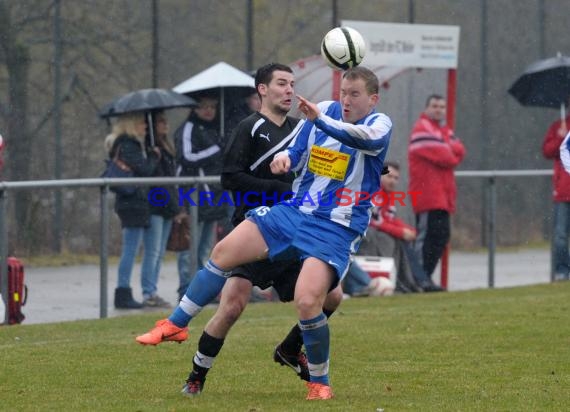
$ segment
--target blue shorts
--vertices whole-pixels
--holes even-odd
[[[269,249],[269,260],[283,260],[298,259],[303,260],[309,257],[317,258],[333,267],[339,280],[342,280],[348,269],[351,254],[357,250],[362,236],[356,231],[324,218],[304,213],[298,209],[289,205],[278,204],[272,207],[262,206],[248,212],[246,216],[256,223]]]

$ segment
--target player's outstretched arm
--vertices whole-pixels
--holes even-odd
[[[317,105],[298,95],[299,102],[299,110],[307,116],[307,119],[312,121],[314,125],[332,137],[344,144],[355,149],[374,153],[382,151],[386,145],[392,129],[392,125],[391,121],[386,115],[379,113],[374,114],[366,124],[354,124],[345,122],[341,120],[335,120],[323,113],[320,107],[323,103]]]
[[[321,112],[319,108],[316,104],[311,102],[300,95],[296,95],[299,101],[298,106],[299,110],[311,121],[313,121],[318,118]]]

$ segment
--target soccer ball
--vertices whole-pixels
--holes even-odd
[[[361,34],[357,31],[349,27],[336,27],[328,32],[324,37],[321,44],[321,55],[330,67],[337,70],[346,70],[361,63],[364,57],[366,48],[365,42]]]
[[[394,283],[389,279],[385,277],[380,276],[372,279],[371,284],[373,288],[370,294],[372,296],[389,296],[393,294],[395,289]]]

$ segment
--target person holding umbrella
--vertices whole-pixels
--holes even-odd
[[[553,161],[554,172],[553,177],[554,226],[553,251],[554,280],[568,280],[570,272],[570,258],[568,246],[569,242],[570,226],[570,175],[564,169],[561,159],[561,145],[565,137],[568,133],[568,126],[570,123],[570,114],[564,118],[558,119],[550,125],[544,138],[542,149],[544,157]]]
[[[147,187],[138,187],[131,193],[117,190],[115,201],[115,211],[118,215],[122,225],[122,248],[118,271],[118,279],[114,299],[114,306],[118,309],[137,309],[142,308],[142,304],[133,298],[130,284],[131,276],[136,256],[145,230],[150,225],[150,209],[147,197]],[[152,176],[158,165],[160,158],[160,150],[156,147],[147,152],[144,148],[144,142],[147,126],[144,114],[140,112],[120,114],[113,127],[113,131],[105,140],[105,147],[110,159],[117,159],[133,171],[135,177],[147,177]],[[141,284],[152,282],[150,270],[146,270],[143,264],[141,279]]]
[[[199,92],[195,97],[199,106],[192,110],[187,119],[175,132],[174,137],[177,160],[180,176],[213,176],[221,174],[223,161],[222,156],[222,139],[218,131],[218,101],[215,94],[208,92]],[[199,235],[197,268],[202,268],[208,260],[209,254],[215,242],[215,230],[217,222],[222,222],[228,219],[228,203],[219,204],[223,190],[219,184],[200,184],[199,191],[212,194],[211,202],[204,200],[198,202],[198,229]],[[189,251],[177,252],[179,279],[178,295],[181,299],[192,279],[190,272],[190,260],[191,256]]]
[[[566,116],[566,109],[570,101],[570,57],[557,53],[556,57],[540,60],[530,64],[507,91],[523,106],[530,106],[560,109],[560,119],[551,124],[543,140],[543,155],[548,159],[554,160],[553,191],[554,208],[553,275],[555,280],[568,280],[570,270],[570,259],[568,247],[570,228],[570,176],[565,172],[560,159],[561,144],[568,131],[570,116]]]

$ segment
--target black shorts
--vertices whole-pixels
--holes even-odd
[[[302,266],[303,262],[298,260],[272,261],[268,259],[243,265],[234,269],[229,277],[239,277],[250,280],[254,286],[264,289],[272,286],[276,291],[279,297],[282,302],[291,302],[294,298],[295,285]]]

